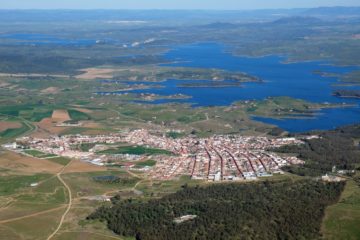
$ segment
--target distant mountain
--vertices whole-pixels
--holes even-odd
[[[309,24],[318,24],[323,22],[321,19],[313,17],[299,16],[295,16],[293,17],[289,17],[281,18],[272,22],[274,24],[283,25],[287,24],[292,25],[302,24],[300,25]]]
[[[309,9],[303,12],[304,15],[308,15],[314,16],[318,15],[319,16],[355,16],[360,17],[360,7],[321,7],[317,8]]]
[[[203,25],[204,28],[220,29],[233,28],[237,26],[238,25],[230,23],[224,22],[213,22],[215,23],[206,24],[208,25]]]

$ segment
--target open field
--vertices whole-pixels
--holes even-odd
[[[21,134],[25,133],[30,130],[29,126],[24,124],[21,124],[20,127],[14,128],[8,128],[0,133],[0,137],[6,139],[11,139],[18,136],[23,135]]]
[[[6,196],[11,195],[15,193],[23,188],[29,188],[30,184],[40,182],[50,177],[46,174],[37,174],[35,175],[13,175],[1,176],[0,179],[0,196]]]
[[[142,155],[163,155],[161,154],[167,155],[171,155],[172,153],[168,151],[162,149],[150,148],[139,146],[122,146],[114,149],[111,149],[113,148],[101,152],[101,153],[108,154],[123,154]]]
[[[71,120],[71,118],[67,110],[54,110],[52,114],[52,120],[55,121],[59,122],[63,122]]]
[[[93,112],[93,110],[88,109],[80,107],[75,107],[74,110],[88,114],[94,113]]]
[[[44,159],[45,158],[52,157],[56,157],[56,155],[52,154],[44,153],[40,151],[27,149],[28,150],[24,150],[24,153],[33,157]]]
[[[64,223],[60,227],[58,222],[63,217],[68,201],[69,196],[62,181],[53,174],[60,174],[63,170],[63,166],[69,163],[69,159],[61,158],[48,159],[48,160],[29,157],[6,151],[1,153],[0,158],[1,169],[0,174],[0,238],[13,239],[33,240],[44,239],[52,234],[57,227],[61,228],[59,234],[55,234],[54,238],[65,236],[67,240],[70,234],[72,237],[72,230],[76,233],[72,239],[77,239],[77,236],[88,236],[94,239],[120,239],[107,230],[104,225],[99,223],[95,224],[88,223],[86,226],[80,224],[81,220],[85,219],[101,202],[89,202],[86,206],[79,200],[75,200],[75,205],[70,208],[68,213],[64,218]],[[121,188],[121,184],[112,184],[98,183],[92,180],[92,176],[109,174],[105,168],[101,168],[74,160],[75,164],[68,165],[69,172],[76,171],[73,174],[72,184],[68,183],[67,172],[60,177],[65,178],[65,183],[75,188],[74,191],[83,184],[94,189],[96,193],[101,194]],[[99,169],[103,171],[102,173],[89,173],[85,171],[99,171]],[[37,156],[43,154],[39,152],[27,152]],[[128,175],[125,173],[118,173],[121,175]],[[125,189],[133,185],[125,186]],[[33,230],[41,226],[39,230]],[[85,174],[83,179],[80,175]],[[30,184],[36,184],[31,187]]]
[[[28,173],[55,173],[59,171],[62,167],[62,165],[49,161],[45,159],[39,159],[26,156],[22,155],[12,152],[7,151],[5,152],[0,153],[0,164],[2,168],[12,170]]]
[[[48,235],[52,232],[58,221],[58,220],[63,212],[63,209],[58,209],[58,210],[47,213],[37,215],[37,216],[27,218],[8,223],[2,224],[12,232],[16,232],[19,238],[17,239],[31,240],[46,239],[43,237]],[[38,226],[42,226],[35,231],[33,229],[38,228]]]
[[[41,93],[46,94],[58,94],[60,91],[60,89],[56,87],[49,87],[44,89],[43,90],[42,88]]]
[[[80,111],[73,109],[69,109],[68,112],[70,119],[76,121],[90,120],[91,118],[88,114],[83,112],[84,111]]]
[[[116,190],[127,189],[131,189],[135,185],[137,180],[133,179],[135,181],[129,181],[125,186],[122,182],[113,183],[109,183],[97,181],[96,182],[94,177],[103,176],[116,176],[120,178],[127,178],[131,179],[129,175],[123,171],[117,171],[111,170],[113,171],[88,172],[66,173],[65,172],[63,176],[64,180],[68,182],[73,194],[74,198],[77,198],[87,196],[101,195],[107,192]]]
[[[0,236],[9,236],[9,239],[44,239],[52,230],[56,225],[65,207],[64,203],[66,202],[67,195],[61,183],[51,174],[38,173],[38,174],[28,172],[28,169],[14,167],[10,169],[5,176],[0,177],[1,186],[0,195],[3,201],[5,196],[7,203],[0,206]],[[43,226],[35,232],[34,227]],[[31,159],[32,163],[38,159]],[[36,184],[33,187],[29,184]]]
[[[68,127],[57,127],[57,122],[52,120],[52,118],[43,118],[39,123],[35,123],[36,127],[37,125],[37,130],[34,132],[33,132],[31,136],[38,137],[44,137],[56,134],[59,134],[64,131],[70,128]]]
[[[0,132],[2,132],[8,129],[13,129],[20,128],[21,126],[21,124],[17,122],[0,122]]]
[[[360,233],[360,228],[359,230],[360,222],[360,185],[353,180],[349,180],[346,185],[344,192],[342,194],[339,202],[331,206],[326,209],[326,214],[323,222],[322,231],[324,235],[325,239],[333,240],[342,239],[354,240],[359,239]]]
[[[115,69],[109,68],[88,68],[86,69],[81,69],[81,70],[83,73],[79,75],[76,76],[76,78],[84,80],[103,79],[108,79],[113,77],[113,72],[114,74]]]
[[[63,157],[54,157],[50,158],[47,158],[48,161],[54,162],[56,163],[64,166],[68,164],[71,160],[71,159]]]
[[[104,167],[98,166],[88,163],[77,160],[78,161],[74,161],[65,169],[64,173],[73,173],[90,172],[95,172],[104,171],[107,169]]]
[[[92,240],[109,240],[116,239],[121,240],[126,238],[121,238],[113,234],[114,235],[106,235],[111,233],[104,234],[106,233],[99,233],[87,232],[86,230],[84,231],[78,231],[70,232],[72,231],[67,232],[65,231],[61,233],[53,239],[60,240],[66,240],[70,239],[77,240],[83,239]]]

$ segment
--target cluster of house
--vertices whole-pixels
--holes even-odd
[[[158,156],[156,166],[148,174],[155,179],[170,179],[185,175],[190,175],[194,179],[200,179],[217,181],[230,180],[253,180],[259,177],[271,176],[274,173],[282,173],[281,168],[282,166],[294,164],[303,164],[303,161],[293,156],[280,156],[267,150],[269,149],[291,144],[302,144],[303,142],[295,138],[283,138],[253,137],[234,135],[218,135],[207,138],[201,138],[187,137],[176,139],[169,138],[159,135],[150,134],[147,130],[142,129],[128,133],[126,138],[127,142],[137,145],[144,145],[169,150],[175,154],[172,156]]]
[[[125,142],[132,145],[138,145],[167,150],[173,153],[172,155],[159,155],[153,158],[158,163],[153,167],[146,167],[145,171],[147,172],[149,177],[156,179],[171,179],[185,175],[189,175],[194,179],[199,179],[215,181],[238,180],[253,180],[259,177],[270,176],[275,173],[282,173],[281,167],[293,164],[303,164],[303,161],[293,156],[281,156],[273,152],[267,150],[291,144],[302,144],[303,142],[295,138],[272,138],[260,136],[218,135],[206,138],[200,138],[192,136],[175,139],[167,137],[162,134],[154,134],[144,129],[111,134],[107,135],[89,136],[80,135],[56,136],[46,139],[26,137],[17,140],[18,144],[47,153],[54,154],[61,156],[80,159],[98,165],[116,164],[116,162],[124,161],[135,162],[144,159],[144,156],[129,154],[99,154],[99,150],[108,149],[108,145]],[[80,150],[77,146],[84,144],[90,144],[91,148],[87,151]],[[131,168],[133,164],[126,166]]]

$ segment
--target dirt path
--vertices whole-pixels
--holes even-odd
[[[126,170],[127,173],[136,178],[140,178],[141,180],[142,177],[134,173],[129,170]]]
[[[56,229],[47,239],[48,240],[52,239],[58,232],[60,229],[63,223],[66,216],[70,210],[72,205],[72,195],[70,187],[67,184],[62,178],[61,175],[64,171],[73,161],[72,159],[67,165],[63,167],[61,171],[56,175],[59,180],[64,186],[67,190],[68,192],[69,200],[68,205],[64,213],[61,218],[57,228]]]
[[[143,180],[138,181],[132,189],[133,191],[136,190],[137,186],[143,182],[145,181],[145,179],[141,179]]]
[[[36,216],[55,211],[65,207],[66,206],[61,206],[59,207],[58,207],[47,210],[35,213],[23,216],[15,218],[8,219],[0,221],[0,224],[2,224],[15,221],[21,220],[27,218]]]

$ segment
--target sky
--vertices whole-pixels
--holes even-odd
[[[307,8],[323,6],[360,6],[360,0],[249,0],[169,0],[0,0],[0,9],[200,9],[233,10],[256,9],[292,8]]]

